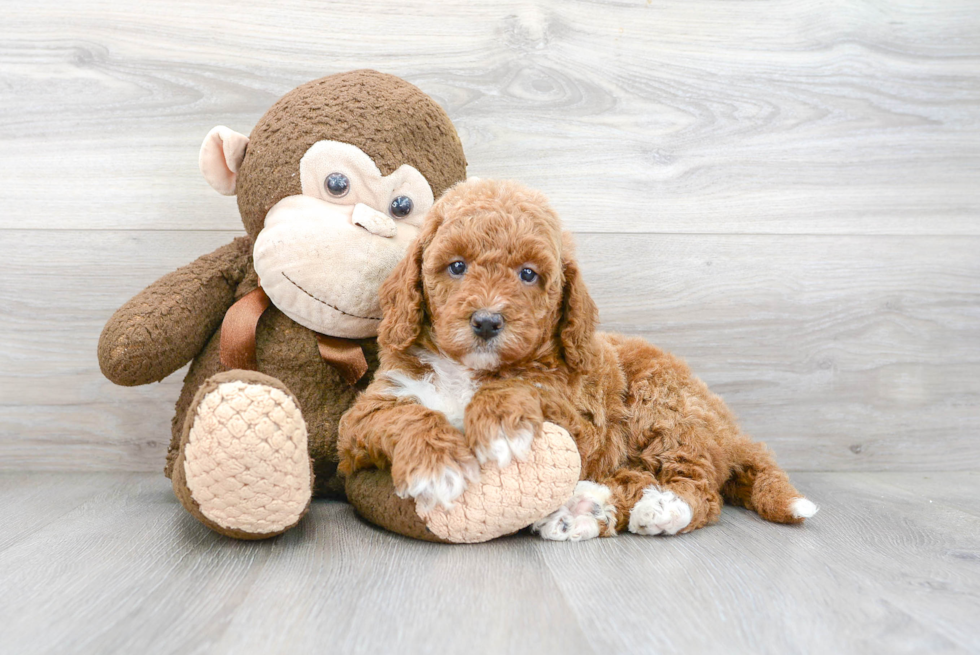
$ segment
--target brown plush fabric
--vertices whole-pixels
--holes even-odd
[[[172,437],[165,473],[174,478],[187,416],[203,384],[223,369],[219,356],[219,326],[229,306],[259,285],[251,255],[253,239],[262,228],[267,211],[285,196],[300,193],[299,160],[312,143],[326,139],[353,144],[371,156],[385,175],[406,163],[421,171],[437,196],[454,183],[465,179],[465,160],[459,138],[444,111],[419,89],[401,79],[372,71],[356,71],[323,78],[303,85],[280,99],[254,128],[237,180],[239,208],[249,237],[239,239],[158,280],[115,313],[105,327],[99,345],[99,363],[107,378],[121,385],[138,385],[160,380],[191,361],[172,425]],[[368,374],[353,388],[320,355],[316,335],[271,306],[262,316],[256,328],[256,370],[276,380],[296,398],[307,426],[310,452],[315,472],[317,495],[343,495],[343,483],[337,476],[336,429],[342,412],[349,407],[358,391],[366,386],[378,365],[376,339],[358,340],[368,361]],[[192,512],[194,503],[185,503]]]
[[[134,386],[160,381],[184,365],[200,352],[221,322],[226,311],[234,301],[237,289],[251,266],[251,239],[242,237],[161,278],[138,294],[115,312],[106,325],[99,340],[98,353],[101,370],[108,379],[119,385]]]
[[[450,543],[431,532],[416,511],[415,499],[405,499],[397,497],[389,470],[363,469],[346,478],[346,492],[358,514],[371,523],[400,534],[417,539],[445,543]]]

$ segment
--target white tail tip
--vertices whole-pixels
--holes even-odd
[[[818,511],[818,506],[811,501],[801,497],[792,501],[790,508],[792,515],[796,518],[809,518],[815,515]]]

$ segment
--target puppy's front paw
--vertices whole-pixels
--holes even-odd
[[[501,468],[509,466],[514,459],[524,461],[529,454],[533,439],[541,433],[543,420],[537,400],[516,390],[476,396],[467,408],[465,417],[466,437],[480,465],[493,461]]]
[[[659,489],[655,485],[646,488],[641,498],[631,510],[628,530],[634,534],[647,535],[674,535],[688,526],[692,519],[692,511],[690,505],[672,491]]]
[[[459,448],[447,448],[445,444],[432,444],[421,442],[410,448],[397,447],[392,465],[392,475],[397,496],[404,498],[414,498],[419,513],[428,513],[438,505],[452,510],[454,501],[462,495],[469,483],[479,479],[479,464],[461,442]]]
[[[447,466],[429,474],[420,473],[412,476],[404,489],[396,492],[399,497],[406,498],[410,497],[415,500],[418,510],[424,514],[433,510],[438,504],[448,509],[452,509],[454,501],[464,492],[469,481],[472,481],[472,475],[459,468]]]
[[[482,440],[474,447],[474,452],[478,461],[482,465],[489,461],[494,461],[501,469],[509,466],[513,459],[524,461],[529,453],[532,441],[536,433],[535,428],[529,424],[523,424],[511,433],[501,425],[496,436],[488,440]]]

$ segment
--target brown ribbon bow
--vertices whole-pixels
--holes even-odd
[[[228,309],[222,322],[220,338],[220,361],[227,369],[257,370],[256,349],[256,329],[259,320],[270,304],[270,299],[260,286],[238,300]],[[336,369],[350,386],[356,384],[369,369],[362,347],[353,341],[317,333],[318,348],[321,358]]]

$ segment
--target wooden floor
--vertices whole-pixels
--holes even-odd
[[[365,525],[344,502],[318,502],[298,529],[268,542],[240,542],[218,536],[197,523],[177,504],[165,478],[147,473],[0,473],[0,651],[7,653],[385,653],[761,653],[980,652],[980,473],[798,473],[794,477],[801,490],[821,505],[821,512],[805,527],[774,526],[741,509],[726,509],[718,525],[677,538],[622,537],[577,544],[545,542],[524,534],[478,546],[444,546],[408,540]]]

